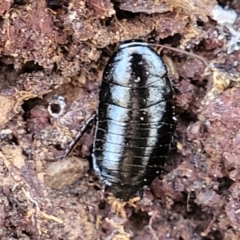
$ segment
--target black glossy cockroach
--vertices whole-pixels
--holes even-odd
[[[150,183],[159,173],[165,161],[174,130],[174,124],[172,106],[172,88],[167,74],[167,70],[159,55],[144,42],[127,42],[120,45],[119,49],[115,52],[109,60],[105,68],[99,96],[99,104],[97,115],[96,128],[92,155],[94,168],[105,184],[110,186],[112,192],[115,197],[126,201],[134,194],[145,185]]]
[[[110,186],[111,191],[115,197],[125,201],[129,200],[135,193],[145,185],[149,184],[159,173],[165,161],[174,130],[174,125],[172,105],[172,88],[167,74],[167,70],[159,55],[149,47],[148,43],[137,41],[131,41],[122,44],[109,60],[105,68],[99,96],[99,107],[95,114],[89,118],[75,139],[79,139],[89,122],[96,117],[96,126],[92,156],[94,169],[106,185]],[[70,144],[68,152],[73,148],[74,144]]]

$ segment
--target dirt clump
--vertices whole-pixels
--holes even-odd
[[[240,138],[239,70],[240,8],[238,1],[191,0],[166,0],[162,1],[122,0],[49,0],[45,1],[21,0],[3,0],[0,4],[0,112],[0,238],[4,240],[17,239],[85,239],[89,240],[100,239],[177,239],[191,240],[218,239],[240,239],[239,174]],[[91,151],[94,134],[94,123],[88,127],[72,153],[62,161],[61,157],[84,123],[98,107],[98,94],[104,67],[107,61],[120,42],[131,39],[140,39],[144,41],[176,48],[177,51],[161,47],[152,46],[162,57],[167,66],[174,91],[174,99],[177,127],[173,146],[160,177],[155,179],[149,188],[144,189],[142,199],[123,206],[122,214],[125,218],[111,211],[111,207],[103,190],[104,186],[92,169]],[[225,22],[220,18],[221,14],[230,17]]]

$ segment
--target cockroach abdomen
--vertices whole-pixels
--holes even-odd
[[[93,145],[93,162],[94,168],[101,178],[110,188],[114,196],[125,201],[129,200],[135,193],[145,185],[150,183],[159,173],[165,161],[173,134],[174,126],[172,106],[172,88],[167,74],[167,70],[160,56],[145,43],[136,41],[123,43],[108,61],[104,71],[102,84],[99,96],[99,104],[97,114],[95,137]]]

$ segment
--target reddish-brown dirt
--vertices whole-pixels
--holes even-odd
[[[240,22],[238,18],[234,23],[222,24],[212,19],[212,10],[216,4],[228,7],[240,14],[240,5],[238,0],[180,0],[150,1],[136,0],[1,0],[0,5],[0,165],[0,240],[21,239],[27,240],[50,239],[78,240],[113,239],[155,240],[159,239],[186,240],[240,239],[240,123],[240,112],[239,67]],[[128,204],[122,207],[121,214],[113,212],[102,184],[92,169],[91,158],[91,150],[94,132],[94,123],[89,127],[80,140],[74,152],[64,159],[51,161],[62,155],[88,117],[96,110],[103,69],[107,61],[119,43],[131,39],[141,39],[148,42],[174,47],[176,51],[154,46],[153,47],[162,57],[168,68],[169,75],[174,87],[174,97],[177,126],[172,147],[162,173],[144,192],[141,200],[132,205]],[[182,49],[191,53],[192,55],[177,51]]]

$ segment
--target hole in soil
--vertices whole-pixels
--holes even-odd
[[[2,31],[3,27],[4,19],[0,16],[0,28]]]
[[[14,4],[17,5],[23,5],[27,3],[27,1],[25,0],[14,0]]]
[[[199,86],[204,87],[207,85],[208,81],[207,79],[203,79],[202,81],[195,81],[190,79],[190,83],[193,85],[201,87]],[[202,96],[205,96],[205,92],[204,95]]]
[[[60,144],[56,144],[55,146],[54,144],[54,148],[60,151],[63,150]]]
[[[218,4],[222,6],[223,7],[224,7],[230,2],[232,1],[226,0],[218,0],[218,2],[217,0]]]
[[[22,230],[22,234],[27,236],[31,238],[34,237],[36,236],[31,232],[31,230],[28,232],[27,230]]]
[[[112,2],[114,5],[114,10],[116,11],[116,15],[117,19],[121,20],[122,19],[130,19],[135,17],[141,14],[139,13],[134,13],[129,11],[121,10],[119,7],[120,3],[118,1],[114,0],[112,0]]]
[[[136,213],[134,212],[130,218],[130,222],[132,223],[134,228],[140,230],[141,230],[147,225],[148,225],[150,218],[147,212],[144,212],[140,211]]]
[[[47,6],[49,8],[54,9],[52,10],[56,9],[61,8],[63,4],[63,0],[46,0]]]
[[[198,43],[200,44],[195,45],[193,49],[196,55],[197,53],[198,55],[198,52],[202,53],[200,52],[206,52],[205,40],[203,40]]]
[[[161,40],[160,43],[160,44],[164,45],[165,44],[172,44],[172,47],[176,47],[179,46],[181,38],[181,34],[175,34],[172,36],[170,36]]]
[[[7,56],[4,56],[0,57],[0,65],[3,65],[11,69],[9,69],[10,70],[14,70],[14,58],[11,56],[5,55]]]
[[[23,118],[25,121],[30,117],[30,111],[33,107],[37,105],[41,105],[45,106],[46,104],[44,100],[40,98],[35,98],[25,101],[24,102],[22,105],[23,111],[24,111]]]
[[[203,26],[205,25],[203,21],[199,20],[197,20],[197,25],[202,27]]]
[[[106,201],[103,199],[101,199],[98,205],[98,207],[100,210],[104,210],[106,206]]]
[[[0,66],[2,74],[4,71],[5,75],[5,76],[9,76],[10,74],[11,73],[15,72],[14,67],[14,65],[12,64],[6,65],[1,62],[0,61]]]
[[[186,112],[181,113],[181,117],[182,121],[189,123],[190,122],[196,122],[198,119],[196,115],[191,112],[184,111]]]
[[[203,237],[202,240],[209,240],[214,239],[223,240],[224,238],[221,232],[217,230],[215,231],[214,231],[208,234],[208,237]]]
[[[230,178],[226,177],[222,177],[224,178],[218,178],[217,180],[219,184],[219,187],[217,191],[216,192],[221,195],[229,189],[234,182],[234,180],[233,182]]]
[[[50,105],[51,111],[52,113],[56,113],[56,114],[60,113],[61,109],[60,105],[58,104],[52,104]]]
[[[29,73],[39,71],[41,71],[45,69],[38,64],[33,61],[29,61],[27,62],[26,62],[20,71],[20,74],[25,73]]]
[[[99,186],[98,185],[94,185],[93,188],[97,191],[99,191],[103,189]],[[96,181],[97,181],[97,180],[96,179]]]
[[[11,142],[12,143],[16,144],[14,145],[19,145],[19,143],[17,137],[14,135],[12,135]]]
[[[12,133],[10,134],[8,134],[4,135],[6,134],[1,134],[0,138],[0,142],[4,140],[5,141],[9,143],[10,145],[14,145],[13,144],[18,146],[19,144],[17,137]]]
[[[140,13],[134,13],[118,9],[117,8],[116,13],[117,19],[121,20],[122,19],[130,19],[137,18],[135,17],[140,15]]]

